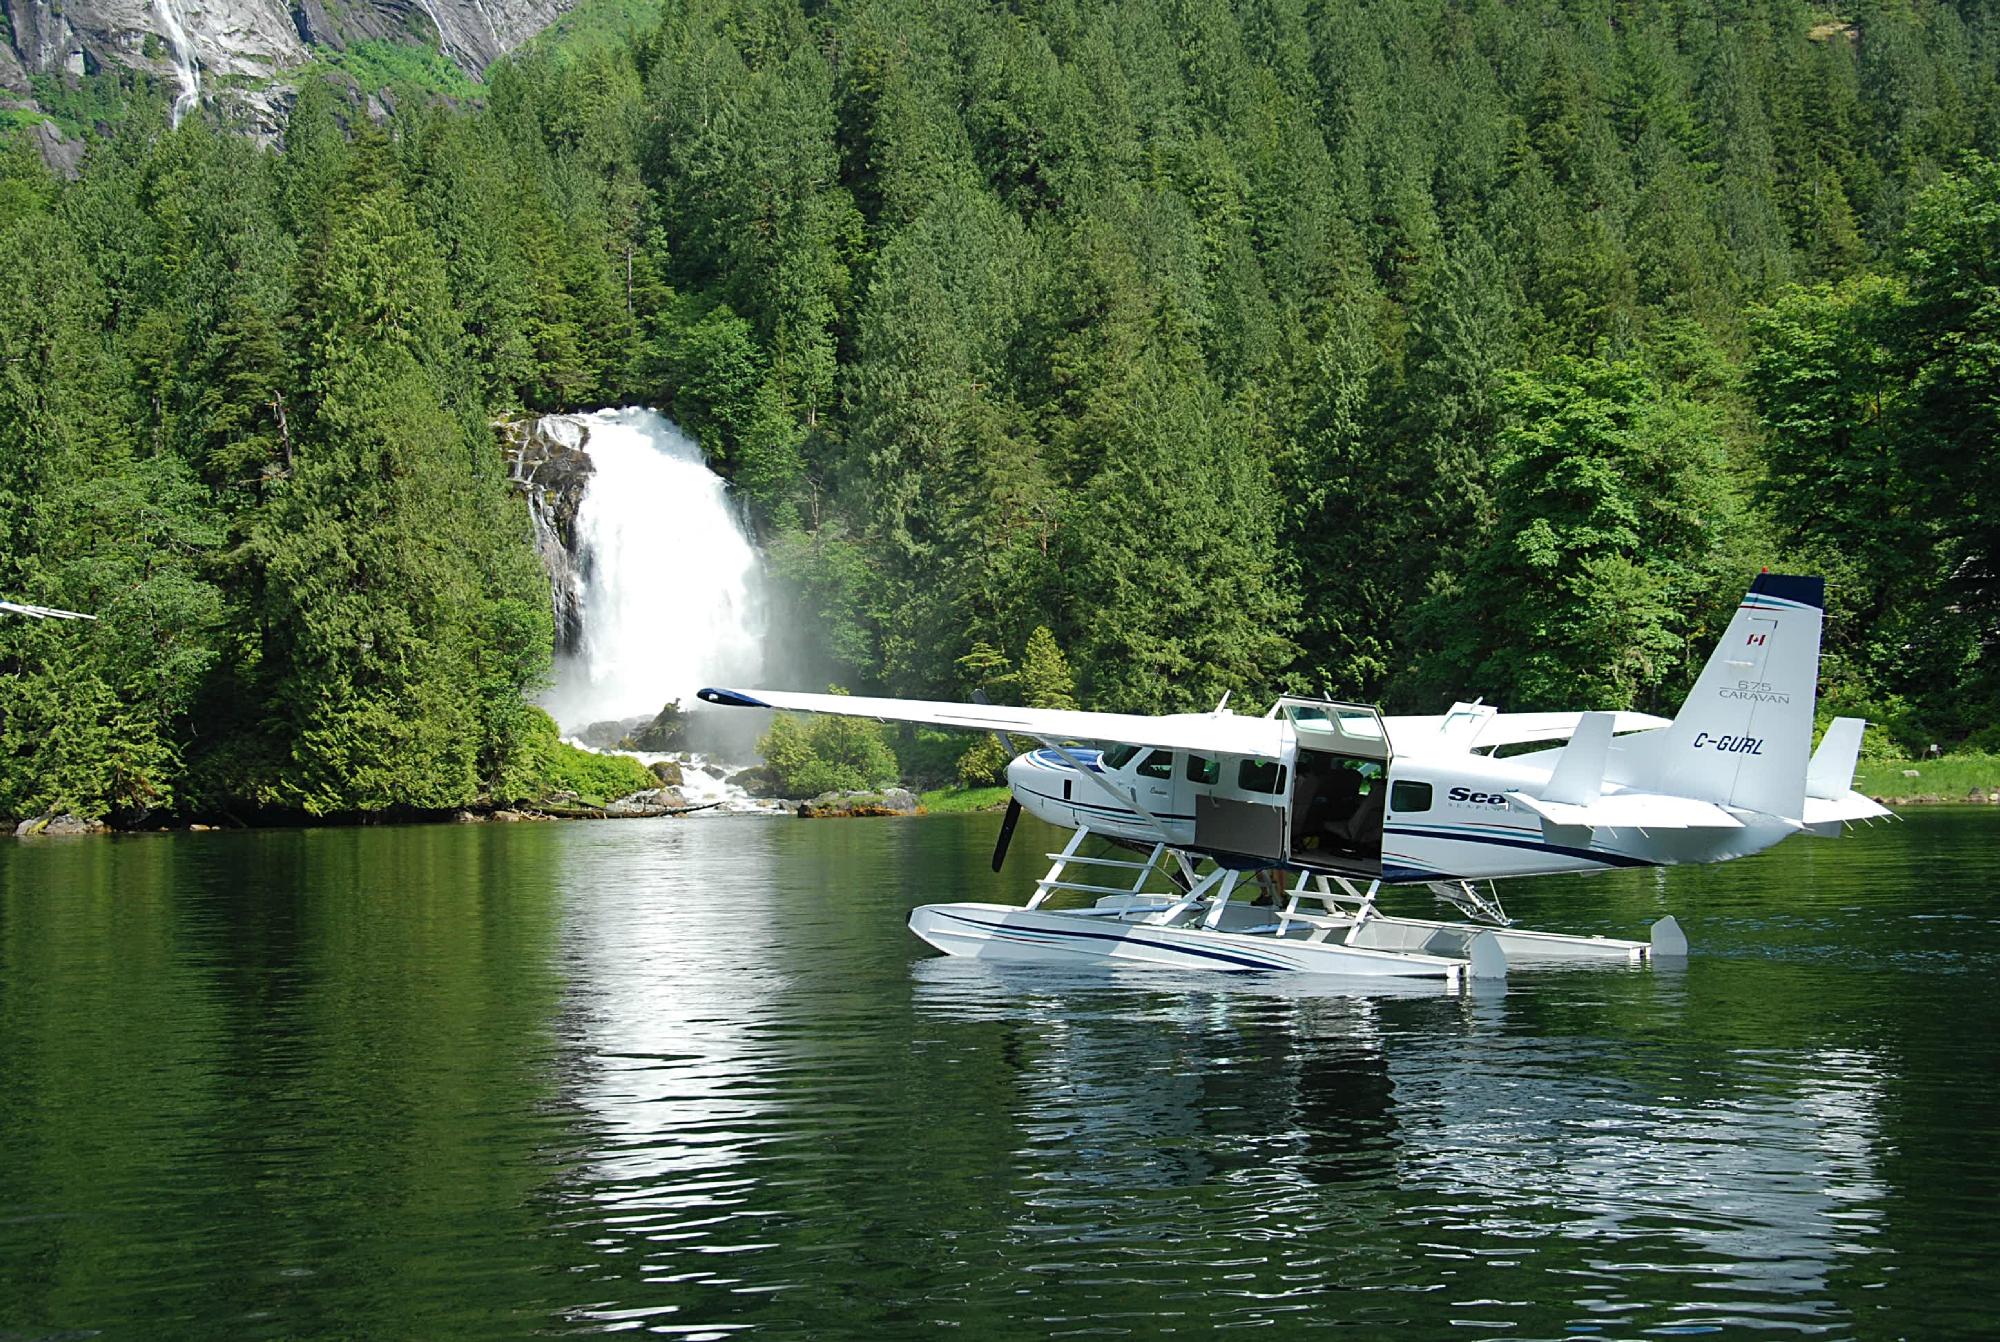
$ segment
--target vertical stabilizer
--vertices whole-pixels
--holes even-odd
[[[1763,573],[1756,578],[1671,726],[1636,739],[1624,773],[1629,781],[1644,787],[1798,821],[1803,817],[1808,762],[1810,758],[1824,596],[1824,578]]]
[[[1807,779],[1807,795],[1823,799],[1839,799],[1851,790],[1866,723],[1860,718],[1840,717],[1830,723],[1810,761]]]

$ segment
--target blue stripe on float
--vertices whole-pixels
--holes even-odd
[[[1269,970],[1297,970],[1297,965],[1278,961],[1252,959],[1220,951],[1169,944],[1133,936],[1102,933],[1079,929],[1075,931],[1016,927],[940,911],[940,915],[987,931],[1007,934],[1009,939],[1026,940],[1026,944],[1046,944],[1050,941],[1085,940],[1116,942],[1132,942],[1159,950],[1213,960],[1250,969]]]

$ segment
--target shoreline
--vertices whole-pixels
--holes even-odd
[[[764,818],[914,818],[945,815],[998,813],[1005,802],[937,808],[921,804],[915,811],[895,812],[863,808],[845,812],[807,811],[804,802],[758,798],[775,809],[723,811],[721,801],[682,807],[619,810],[568,805],[457,808],[447,811],[378,811],[338,817],[292,817],[259,821],[192,821],[126,827],[64,815],[36,818],[43,828],[27,829],[28,822],[19,822],[7,832],[17,840],[64,839],[102,836],[121,837],[155,834],[238,832],[289,829],[339,829],[410,825],[448,825],[676,819],[693,814],[746,815]],[[2000,806],[2000,790],[1980,789],[1961,798],[1929,793],[1906,796],[1871,796],[1871,800],[1892,808],[1981,807]]]

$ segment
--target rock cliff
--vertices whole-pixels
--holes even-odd
[[[203,101],[237,113],[258,130],[275,130],[291,88],[286,75],[311,58],[314,47],[338,50],[371,37],[437,47],[476,79],[497,56],[520,45],[569,8],[573,0],[0,0],[0,108],[34,106],[36,76],[70,81],[118,67],[146,73],[176,94],[176,116]]]
[[[588,428],[568,416],[550,415],[527,420],[504,421],[497,426],[513,484],[528,500],[535,527],[538,548],[551,580],[557,648],[566,652],[576,650],[581,632],[582,574],[579,567],[575,529],[576,515],[595,465],[587,453]]]

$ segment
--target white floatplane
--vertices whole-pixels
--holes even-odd
[[[1688,945],[1671,915],[1655,922],[1646,941],[1528,931],[1513,927],[1490,883],[1497,878],[1727,860],[1759,852],[1796,833],[1827,836],[1891,812],[1851,788],[1865,722],[1837,717],[1812,748],[1824,585],[1820,577],[1758,575],[1675,718],[1631,712],[1503,713],[1483,703],[1457,703],[1444,715],[1385,717],[1372,706],[1284,696],[1261,718],[1227,712],[1149,716],[755,690],[702,689],[709,704],[847,715],[1029,737],[1042,743],[1009,763],[1010,804],[993,861],[998,871],[1021,809],[1075,832],[1024,905],[933,903],[913,910],[910,929],[944,953],[1005,959],[1467,979],[1504,976],[1509,961],[1592,960],[1631,963],[1685,954]],[[1377,906],[1385,887],[1425,885],[1457,911],[1460,921],[1391,916]],[[1554,741],[1555,747],[1501,757],[1500,748]],[[1113,841],[1112,855],[1085,851],[1092,836]]]

